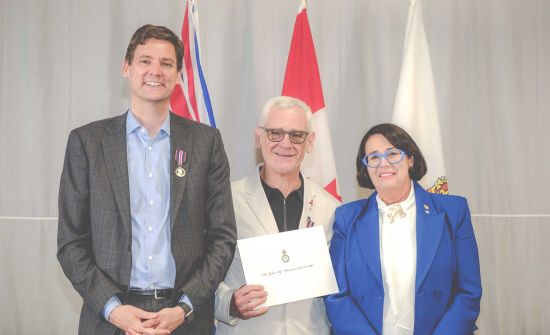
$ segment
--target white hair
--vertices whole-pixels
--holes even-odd
[[[307,131],[311,131],[312,127],[312,113],[310,107],[306,103],[299,99],[293,97],[283,96],[278,96],[268,100],[263,106],[260,121],[260,126],[265,126],[267,122],[269,115],[274,108],[286,110],[294,108],[300,108],[304,113],[306,118],[307,124]]]

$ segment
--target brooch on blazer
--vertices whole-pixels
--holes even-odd
[[[399,204],[397,204],[389,207],[388,211],[386,214],[389,220],[389,223],[394,223],[394,220],[397,218],[404,218],[406,217],[406,213]]]
[[[308,203],[308,210],[311,211],[315,203],[315,197],[316,197],[314,193],[313,195],[309,202]]]
[[[183,166],[186,160],[186,152],[181,149],[177,149],[175,153],[175,159],[178,165],[175,171],[176,176],[181,178],[185,176],[186,172]]]

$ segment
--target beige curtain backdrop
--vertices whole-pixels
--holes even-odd
[[[483,291],[479,334],[547,334],[550,327],[550,294],[547,288],[550,281],[550,184],[547,177],[550,167],[550,0],[424,0],[424,20],[432,57],[443,135],[443,145],[451,192],[468,197],[480,251]],[[57,222],[57,192],[68,131],[93,120],[123,113],[128,105],[128,88],[121,74],[122,59],[132,31],[146,23],[161,24],[180,31],[185,0],[47,0],[0,0],[0,302],[0,334],[76,334],[80,299],[62,273],[55,257]],[[357,188],[354,177],[354,158],[360,138],[372,124],[390,121],[401,63],[408,0],[308,0],[308,13],[316,46],[333,141],[341,190],[346,202],[369,194]],[[245,176],[256,167],[253,132],[263,102],[281,91],[290,40],[299,0],[198,0],[204,67],[217,120],[231,164],[233,180]]]

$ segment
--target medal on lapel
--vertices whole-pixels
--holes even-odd
[[[308,216],[306,220],[306,227],[309,228],[314,227],[315,225],[314,221],[312,220],[310,216]]]
[[[178,165],[175,171],[176,176],[181,178],[185,176],[186,175],[186,171],[183,167],[184,162],[185,164],[186,158],[186,152],[180,149],[177,149],[175,153],[175,159]]]

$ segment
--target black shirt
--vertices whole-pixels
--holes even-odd
[[[285,200],[285,198],[280,190],[276,188],[272,188],[263,181],[261,181],[280,233],[281,232],[298,229],[303,207],[303,201],[304,185],[302,176],[300,173],[300,187],[289,194]]]

